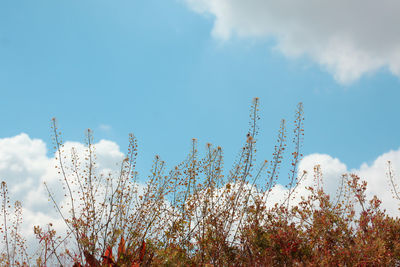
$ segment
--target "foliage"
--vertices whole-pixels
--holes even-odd
[[[299,103],[295,116],[293,136],[293,149],[285,199],[280,203],[271,203],[271,192],[277,181],[287,143],[285,120],[282,121],[271,162],[265,161],[257,169],[255,162],[259,100],[255,98],[250,113],[250,126],[245,142],[232,169],[225,175],[223,169],[223,150],[207,143],[205,155],[200,158],[196,140],[192,140],[192,148],[187,159],[167,173],[163,160],[156,156],[146,186],[142,190],[136,181],[135,162],[137,154],[137,144],[133,135],[129,136],[130,145],[127,156],[122,162],[119,176],[97,174],[95,150],[91,130],[87,131],[87,145],[84,157],[72,149],[71,160],[67,162],[63,144],[54,119],[52,125],[56,150],[57,166],[68,202],[62,207],[46,184],[49,196],[63,220],[67,229],[65,234],[58,235],[50,223],[45,227],[35,226],[34,231],[39,244],[39,254],[29,257],[26,252],[25,241],[19,233],[22,218],[21,203],[16,203],[15,219],[10,218],[6,184],[1,183],[3,251],[0,258],[2,265],[24,266],[35,262],[37,266],[60,265],[87,266],[325,266],[397,266],[400,262],[400,220],[387,215],[380,207],[380,201],[375,197],[368,200],[365,194],[367,184],[354,174],[342,175],[342,187],[334,201],[322,190],[322,174],[318,165],[314,170],[315,185],[308,188],[309,193],[297,203],[293,200],[297,190],[306,173],[298,174],[298,166],[302,156],[300,152],[303,135],[303,106]],[[400,199],[392,171],[389,166],[389,176],[396,199]]]

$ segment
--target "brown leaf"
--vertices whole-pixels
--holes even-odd
[[[84,253],[86,260],[90,267],[100,267],[101,265],[97,259],[91,254],[87,251],[84,251]]]

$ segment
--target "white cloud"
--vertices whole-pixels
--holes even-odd
[[[56,161],[54,157],[47,157],[47,152],[46,145],[42,140],[36,139],[32,139],[25,133],[9,138],[0,139],[0,180],[6,181],[12,202],[18,200],[22,202],[24,224],[22,228],[22,235],[28,239],[28,244],[36,244],[34,239],[33,228],[34,225],[43,225],[52,222],[56,230],[62,231],[65,227],[64,223],[53,207],[52,203],[49,202],[48,195],[43,183],[46,182],[54,194],[56,200],[65,203],[64,191],[59,189],[61,186],[59,181],[60,175],[55,167]],[[99,173],[119,172],[120,164],[124,156],[119,147],[116,143],[105,140],[101,140],[95,146],[97,169]],[[85,148],[83,144],[75,142],[65,142],[63,150],[66,157],[65,162],[70,162],[71,149],[74,147],[78,155],[82,160],[84,158]]]
[[[284,54],[289,57],[307,56],[326,68],[341,83],[349,83],[358,79],[363,75],[377,70],[383,67],[387,68],[395,75],[400,76],[400,30],[398,26],[400,22],[400,2],[395,0],[339,0],[335,1],[303,0],[294,1],[286,0],[273,1],[266,0],[184,0],[194,11],[204,14],[211,14],[214,18],[213,36],[225,40],[233,36],[242,37],[268,37],[276,40],[278,49]]]
[[[371,199],[375,194],[382,202],[382,208],[386,209],[389,214],[393,216],[400,216],[399,207],[400,209],[400,201],[395,200],[392,195],[388,177],[386,175],[388,168],[387,162],[391,161],[392,168],[395,170],[400,170],[400,148],[399,150],[391,151],[379,156],[371,165],[364,163],[359,169],[348,169],[347,166],[338,159],[325,154],[314,154],[306,156],[301,162],[299,167],[299,171],[305,170],[308,172],[308,176],[306,180],[302,185],[307,186],[311,185],[313,181],[312,177],[313,173],[313,169],[316,164],[320,165],[323,176],[323,186],[325,191],[333,197],[335,196],[340,185],[342,175],[348,173],[353,173],[358,175],[363,180],[367,182],[367,187],[366,194],[368,199]],[[394,179],[400,182],[400,177],[398,172]],[[300,191],[306,192],[301,187]]]
[[[400,186],[400,173],[395,171],[400,171],[400,149],[398,150],[392,151],[385,153],[377,158],[371,165],[364,164],[357,170],[353,170],[368,183],[367,192],[369,196],[377,195],[383,202],[383,207],[386,208],[389,213],[394,215],[400,216],[399,207],[400,209],[400,202],[394,199],[389,184],[389,180],[386,174],[388,170],[387,162],[391,160],[391,165],[395,172],[395,179]]]
[[[301,200],[301,197],[306,197],[310,195],[310,191],[306,188],[311,187],[316,187],[316,181],[314,177],[315,172],[314,167],[318,165],[320,166],[320,170],[322,174],[322,184],[319,185],[323,187],[323,190],[333,198],[335,197],[339,189],[342,175],[348,173],[346,165],[339,160],[328,155],[315,153],[304,157],[300,162],[298,170],[298,177],[303,177],[292,195],[290,202],[291,206],[297,205]],[[268,196],[267,205],[269,207],[273,207],[275,203],[283,203],[287,198],[288,190],[285,186],[278,184],[272,188],[271,192]],[[306,173],[304,176],[304,170]]]
[[[46,145],[42,140],[34,139],[30,139],[28,135],[24,133],[11,138],[0,139],[0,179],[6,180],[11,194],[20,199],[24,197],[28,189],[35,187],[37,187],[40,182],[40,178],[44,176],[48,170],[48,167],[52,161],[46,155],[47,152]]]

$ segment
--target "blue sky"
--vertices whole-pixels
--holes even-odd
[[[341,160],[350,168],[358,168],[363,162],[372,163],[380,154],[400,148],[400,126],[398,122],[400,91],[400,85],[394,62],[387,60],[388,56],[370,52],[376,63],[347,77],[342,62],[331,62],[323,54],[313,53],[310,43],[320,39],[314,38],[299,44],[300,52],[280,39],[282,27],[275,31],[238,22],[227,24],[236,17],[224,23],[224,13],[206,0],[154,0],[138,1],[134,0],[96,1],[5,0],[0,2],[0,114],[0,138],[8,138],[25,132],[32,138],[43,139],[51,153],[50,118],[56,117],[66,140],[83,141],[85,128],[94,129],[96,140],[107,139],[119,144],[122,151],[126,150],[128,133],[133,132],[139,140],[139,166],[145,170],[149,168],[154,155],[158,154],[171,165],[183,160],[190,147],[191,138],[198,137],[200,150],[209,142],[224,147],[228,167],[243,143],[247,132],[249,109],[253,96],[261,99],[259,151],[258,158],[270,159],[281,117],[292,122],[297,102],[303,102],[305,110],[305,133],[304,154],[325,153]],[[361,65],[361,61],[350,65],[354,70]],[[369,52],[372,48],[361,47],[358,51]],[[224,1],[231,4],[234,11],[236,1]],[[374,51],[381,49],[377,43]],[[247,2],[256,5],[257,0]]]
[[[320,164],[324,179],[324,189],[331,195],[335,193],[344,173],[355,173],[368,183],[366,197],[378,196],[382,201],[382,205],[391,215],[400,216],[397,202],[393,201],[387,177],[387,161],[391,160],[396,179],[400,179],[400,127],[398,118],[400,113],[400,4],[399,0],[339,0],[322,2],[318,0],[112,0],[57,0],[2,0],[0,6],[0,178],[7,182],[12,200],[22,200],[24,218],[23,235],[34,245],[33,226],[52,222],[60,233],[65,225],[49,202],[43,182],[48,184],[60,204],[69,202],[60,188],[52,144],[50,124],[51,118],[56,117],[66,143],[67,161],[69,150],[75,147],[78,155],[84,156],[84,133],[87,128],[94,130],[99,174],[117,171],[127,149],[129,132],[135,133],[139,144],[138,170],[140,174],[139,186],[144,184],[156,153],[171,167],[185,159],[191,147],[192,138],[198,138],[200,153],[208,142],[221,146],[224,150],[226,170],[230,167],[246,139],[250,105],[254,97],[259,97],[261,102],[257,160],[271,159],[281,118],[286,118],[290,133],[297,102],[304,102],[305,120],[304,157],[299,165],[299,173],[306,169],[310,175],[298,187],[298,197],[305,194],[304,187],[312,185],[313,166]],[[277,185],[273,188],[271,205],[287,197],[287,176],[284,167]]]

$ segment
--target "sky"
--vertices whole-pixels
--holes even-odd
[[[34,221],[50,218],[45,209],[46,196],[38,197],[43,181],[52,180],[54,151],[51,139],[50,121],[54,116],[68,146],[82,147],[85,129],[93,129],[102,168],[110,168],[127,153],[128,134],[132,132],[138,138],[139,150],[138,167],[141,182],[145,182],[155,154],[160,155],[170,168],[185,158],[190,149],[192,138],[198,138],[200,153],[208,142],[221,146],[224,150],[226,168],[230,167],[246,139],[250,106],[254,97],[260,97],[260,132],[258,140],[258,159],[271,159],[281,118],[287,119],[290,132],[297,103],[304,102],[305,136],[302,152],[305,156],[300,167],[308,170],[320,163],[332,189],[339,175],[350,171],[359,173],[371,184],[370,195],[377,194],[391,201],[386,184],[386,160],[392,160],[394,169],[400,170],[400,126],[398,122],[400,91],[400,2],[393,0],[342,0],[323,2],[317,0],[281,1],[259,0],[118,0],[20,1],[5,0],[0,2],[0,177],[6,181],[15,197],[25,200],[27,217]],[[395,203],[384,206],[396,213]],[[279,182],[285,184],[286,175]],[[27,200],[37,198],[33,204]]]

